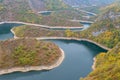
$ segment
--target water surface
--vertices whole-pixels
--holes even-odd
[[[3,23],[5,24],[0,24],[0,40],[4,40],[8,39],[13,38],[14,35],[12,34],[10,30],[14,27],[19,26],[22,24],[9,23]]]

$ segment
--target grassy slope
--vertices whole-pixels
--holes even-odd
[[[60,55],[61,57],[61,52],[58,47],[59,46],[57,46],[54,44],[50,42],[48,42],[38,41],[34,39],[18,39],[14,40],[10,40],[2,41],[0,43],[0,69],[4,69],[16,67],[32,66],[48,65],[54,64],[59,57]]]

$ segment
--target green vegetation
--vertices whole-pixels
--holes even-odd
[[[36,66],[49,65],[47,66],[54,64],[59,57],[61,56],[61,52],[59,48],[59,47],[54,44],[50,42],[36,41],[38,40],[32,39],[15,39],[17,40],[13,40],[1,41],[0,44],[0,69],[6,69],[16,67],[34,66]]]
[[[96,63],[95,70],[89,74],[86,78],[80,80],[104,80],[102,79],[107,80],[119,80],[120,78],[120,62],[119,64],[120,60],[120,42],[119,44],[115,46],[112,50],[106,53],[102,53],[98,55],[97,55],[96,59]]]
[[[33,64],[36,57],[37,52],[32,50],[27,49],[27,47],[23,46],[20,46],[16,47],[14,52],[13,53],[13,58],[17,60],[16,61],[17,65],[28,65]]]

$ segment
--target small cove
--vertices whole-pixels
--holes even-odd
[[[4,40],[8,39],[13,38],[13,35],[10,30],[14,27],[22,25],[21,24],[9,23],[11,24],[7,23],[3,23],[5,24],[0,24],[0,40]]]

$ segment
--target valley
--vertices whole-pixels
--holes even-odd
[[[31,0],[25,1],[27,0],[0,0],[0,46],[0,80],[39,80],[37,79],[46,80],[77,80],[120,80],[120,72],[119,74],[120,67],[119,63],[120,59],[119,60],[120,48],[120,0],[92,0],[94,1],[88,0],[83,1],[79,0]],[[1,75],[5,73],[7,75]],[[40,66],[45,66],[43,67]]]

